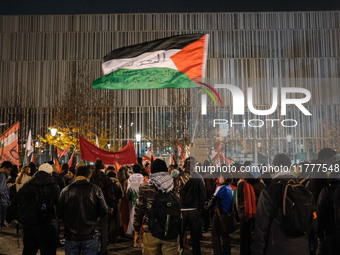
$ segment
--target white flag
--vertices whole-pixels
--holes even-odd
[[[99,149],[99,142],[97,134],[96,137],[96,145]]]
[[[32,139],[31,130],[29,130],[29,132],[26,144],[27,156],[31,156],[29,155],[34,152],[34,148]]]

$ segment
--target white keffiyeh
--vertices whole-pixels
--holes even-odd
[[[167,193],[173,190],[174,186],[173,179],[167,172],[160,172],[152,174],[151,174],[148,181],[148,185],[151,186],[155,186],[157,189],[162,191],[163,192]]]

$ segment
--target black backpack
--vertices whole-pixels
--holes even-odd
[[[154,200],[152,204],[149,221],[149,228],[151,232],[152,236],[153,236],[162,240],[168,240],[175,239],[178,237],[181,224],[180,209],[180,203],[179,201],[173,192],[164,193],[160,191],[155,195]]]
[[[192,205],[195,201],[197,197],[197,184],[195,180],[196,179],[190,178],[186,184],[183,187],[180,193],[181,195],[181,204],[184,206],[188,206]]]
[[[46,198],[45,194],[44,187],[39,187],[35,185],[29,184],[25,185],[19,190],[17,198],[17,217],[20,224],[27,226],[32,226],[41,225],[49,222],[53,213],[54,208],[53,207],[53,201]]]
[[[313,197],[311,193],[302,185],[290,179],[287,183],[283,183],[283,195],[282,208],[280,207],[279,219],[281,228],[287,236],[296,237],[309,234],[312,228],[312,223],[314,215],[315,209]]]

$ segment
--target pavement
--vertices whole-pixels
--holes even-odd
[[[22,254],[23,246],[23,234],[21,229],[17,235],[17,229],[13,226],[9,226],[0,233],[0,254],[13,255],[17,255]],[[108,246],[108,254],[123,254],[138,255],[142,254],[142,248],[133,248],[133,242],[131,238],[123,237],[125,238],[119,238],[116,244]],[[203,232],[203,236],[201,242],[201,250],[203,255],[213,254],[212,242],[211,235],[211,231],[207,232]],[[240,243],[239,242],[239,231],[237,231],[231,235],[231,255],[238,255]],[[192,254],[190,243],[189,244],[184,251],[184,255],[188,255]],[[65,254],[64,247],[62,246],[57,248],[57,255]]]

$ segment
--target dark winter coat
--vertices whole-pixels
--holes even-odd
[[[149,221],[151,209],[155,196],[159,191],[153,186],[148,185],[148,183],[144,183],[140,185],[139,192],[139,196],[135,210],[134,221],[134,227],[136,231],[139,231],[142,225],[145,232],[150,232],[149,225]],[[180,192],[183,187],[188,181],[190,178],[190,171],[182,171],[181,174],[173,179],[174,183],[174,187],[173,191],[177,198],[180,199]]]
[[[61,191],[66,186],[64,178],[59,175],[59,173],[53,172],[52,171],[52,175],[55,179]]]
[[[24,209],[28,214],[30,211],[34,212],[33,208],[37,206],[30,202],[30,200],[35,201],[34,196],[37,196],[37,187],[43,194],[45,200],[47,208],[47,212],[46,217],[40,219],[38,223],[33,225],[43,225],[52,224],[52,221],[55,217],[55,207],[58,203],[59,193],[60,195],[60,190],[58,185],[53,177],[49,174],[43,171],[37,171],[29,181],[24,184],[22,188],[18,192],[17,197],[17,201],[25,201],[26,206],[32,206],[32,210],[29,208]],[[18,205],[19,209],[20,211],[20,205]],[[32,215],[33,218],[36,215]]]
[[[317,205],[318,213],[318,237],[323,238],[337,232],[340,232],[340,183],[336,184],[332,184],[321,191]]]
[[[262,255],[266,254],[271,255],[291,255],[295,254],[304,255],[310,255],[308,235],[305,235],[297,238],[287,237],[280,227],[277,217],[280,206],[282,207],[284,185],[277,184],[273,179],[273,184],[272,184],[262,191],[258,201],[255,222],[255,232],[254,249],[255,255]]]
[[[106,203],[109,208],[115,208],[116,201],[114,191],[114,185],[110,178],[101,171],[100,172],[100,177],[97,181],[97,178],[94,178],[94,173],[92,176],[90,180],[91,183],[98,185],[101,189],[103,193]]]
[[[238,183],[237,192],[238,210],[238,214],[240,219],[244,219],[245,217],[244,197],[243,190],[244,186],[244,182],[242,181]],[[258,179],[249,178],[248,180],[247,178],[247,182],[252,185],[256,198],[256,202],[257,202],[262,191],[265,187],[266,187],[264,183],[263,183]]]
[[[65,221],[65,235],[66,239],[80,241],[92,239],[97,235],[96,230],[98,218],[108,213],[108,209],[102,191],[97,185],[93,184],[86,180],[78,180],[69,185],[62,190],[59,201],[58,210],[58,216]]]

